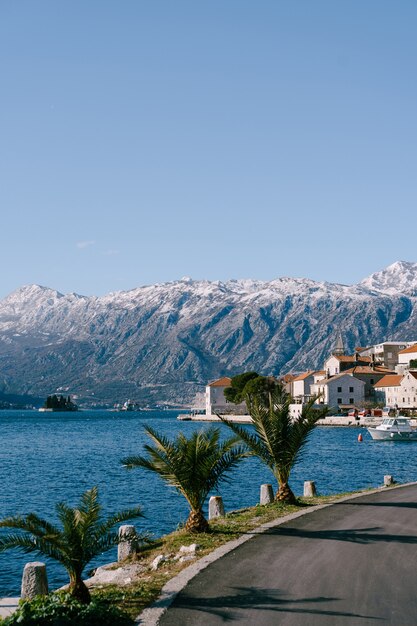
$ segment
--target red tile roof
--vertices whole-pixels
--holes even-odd
[[[304,380],[315,373],[315,371],[308,371],[298,375],[298,376],[293,379],[293,382],[298,381]]]
[[[289,373],[287,373],[281,377],[281,379],[284,383],[288,383],[292,381],[296,378],[293,374]]]
[[[357,358],[355,355],[351,356],[343,355],[344,356],[331,355],[335,358],[342,362],[353,362],[358,361],[367,362],[371,362],[371,357],[365,356],[360,356],[360,354]]]
[[[374,386],[375,388],[386,387],[392,387],[399,386],[403,377],[403,375],[386,375],[379,381]]]
[[[417,344],[415,344],[411,346],[400,351],[399,350],[399,354],[416,353],[417,353]]]
[[[337,380],[343,377],[348,376],[351,378],[355,377],[352,374],[345,371],[344,371],[340,373],[324,380],[318,382],[317,384],[320,385],[328,384],[335,380]],[[359,379],[355,379],[362,384],[365,385],[365,382]]]
[[[387,368],[383,366],[377,366],[373,367],[369,366],[360,366],[360,365],[343,371],[346,373],[357,374],[366,374],[373,375],[371,374],[382,375],[386,375],[394,373]]]
[[[223,377],[219,379],[214,381],[207,386],[214,387],[229,387],[231,384],[231,378],[227,377]]]

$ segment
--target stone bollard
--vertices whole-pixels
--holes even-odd
[[[317,495],[316,486],[314,481],[305,481],[304,484],[304,491],[303,493],[304,497],[314,497]]]
[[[262,484],[260,490],[260,505],[265,505],[273,503],[274,499],[273,491],[272,486],[271,484]]]
[[[395,483],[394,479],[392,475],[384,475],[384,487],[388,487],[394,485]]]
[[[209,520],[219,517],[224,517],[225,513],[224,508],[223,501],[221,496],[212,496],[209,500]]]
[[[134,525],[123,525],[119,527],[118,535],[119,533],[118,554],[118,562],[123,561],[130,556],[136,554],[138,545],[136,530]]]
[[[25,565],[23,572],[21,590],[21,598],[31,599],[38,595],[48,595],[48,586],[46,568],[45,564],[41,562],[30,562]]]

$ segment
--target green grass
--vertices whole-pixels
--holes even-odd
[[[334,496],[318,496],[314,498],[299,498],[297,505],[287,505],[279,503],[263,506],[259,505],[228,513],[224,518],[219,518],[210,522],[211,533],[194,534],[188,533],[181,529],[160,538],[149,543],[136,558],[146,568],[139,580],[128,586],[106,586],[98,590],[93,590],[92,594],[111,605],[115,605],[125,611],[134,618],[144,609],[157,599],[163,586],[169,580],[182,570],[202,557],[228,542],[250,533],[259,526],[310,506],[335,502],[349,493]],[[181,546],[197,543],[199,547],[196,560],[190,562],[180,563],[173,558],[178,552]],[[158,570],[152,571],[150,566],[155,557],[162,554],[169,558],[161,564]]]

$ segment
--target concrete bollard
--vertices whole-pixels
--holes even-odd
[[[127,558],[133,555],[137,552],[138,543],[136,530],[134,525],[123,525],[119,527],[118,536],[119,534],[118,553],[118,562],[123,561]]]
[[[270,504],[274,502],[274,496],[272,486],[271,484],[262,484],[260,490],[260,505],[265,505]]]
[[[317,495],[316,486],[314,481],[305,481],[304,484],[304,491],[303,493],[304,497],[314,497]]]
[[[221,496],[212,496],[209,500],[209,520],[219,517],[224,517],[225,513],[224,508],[223,501]]]
[[[384,475],[384,487],[388,487],[394,485],[395,483],[394,479],[392,475]]]
[[[38,595],[48,595],[48,586],[46,569],[46,565],[41,562],[30,562],[25,565],[23,572],[21,590],[21,598],[31,599]]]

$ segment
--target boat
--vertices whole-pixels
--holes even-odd
[[[417,430],[412,427],[410,422],[411,421],[404,417],[389,417],[383,419],[380,425],[374,427],[370,427],[367,429],[373,440],[380,441],[417,441]]]
[[[138,403],[130,400],[126,400],[123,404],[116,403],[113,408],[113,409],[117,411],[141,411],[141,409]]]

